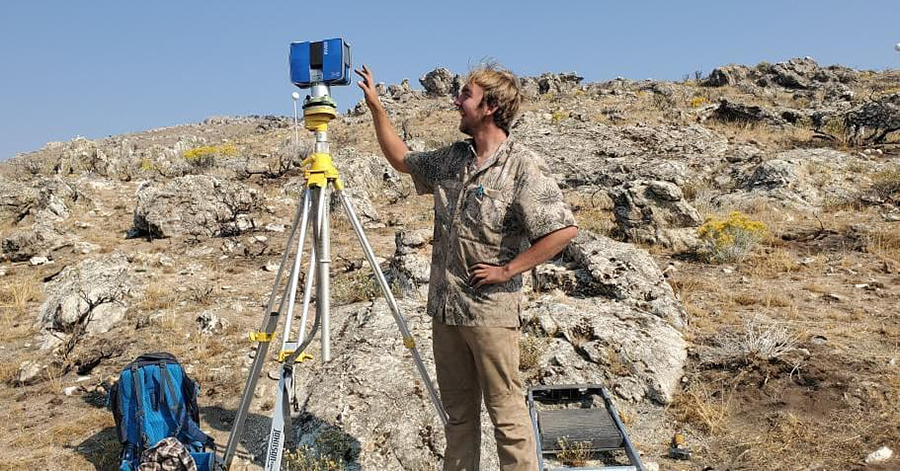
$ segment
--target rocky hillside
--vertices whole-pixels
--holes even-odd
[[[602,383],[612,391],[635,444],[652,469],[894,469],[898,461],[868,455],[882,447],[900,450],[900,317],[900,73],[860,71],[803,58],[775,64],[729,65],[678,82],[625,80],[587,84],[574,72],[521,79],[528,98],[512,133],[544,156],[575,212],[582,233],[559,258],[534,270],[528,281],[521,346],[522,373],[528,384]],[[304,184],[302,161],[311,143],[306,131],[296,143],[291,118],[269,116],[211,117],[201,123],[99,139],[52,143],[0,165],[0,321],[7,338],[0,345],[0,397],[8,420],[0,424],[0,454],[10,469],[115,469],[118,450],[111,413],[104,409],[105,394],[118,370],[141,352],[171,351],[200,383],[203,426],[224,447],[254,352],[245,332],[258,330]],[[297,366],[293,469],[372,469],[434,470],[441,465],[443,431],[345,216],[333,210],[332,361],[322,365],[314,343],[311,360]],[[365,106],[358,104],[331,124],[333,155],[425,360],[433,372],[429,324],[425,311],[432,226],[431,201],[382,161]],[[382,98],[398,131],[411,149],[432,149],[460,139],[451,98],[462,78],[441,67],[424,75],[415,90],[407,81],[381,87]],[[234,469],[260,469],[274,398],[277,363],[272,361],[261,379]],[[483,469],[497,469],[488,419],[484,417]],[[689,462],[669,457],[669,445],[676,432],[692,452]]]

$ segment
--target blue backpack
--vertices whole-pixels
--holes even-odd
[[[108,393],[108,406],[114,415],[118,437],[123,447],[120,457],[120,471],[132,471],[138,469],[143,451],[153,446],[164,438],[173,437],[179,440],[190,453],[197,465],[198,471],[213,471],[215,467],[215,453],[205,451],[215,449],[214,440],[199,429],[199,409],[197,404],[198,386],[186,374],[174,356],[168,353],[152,353],[140,356],[122,370],[118,380]]]

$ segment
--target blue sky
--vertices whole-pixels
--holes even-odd
[[[4,2],[0,28],[0,160],[38,148],[47,141],[68,140],[78,135],[92,138],[198,121],[213,115],[292,114],[287,63],[289,42],[343,36],[353,45],[354,64],[369,63],[377,80],[392,83],[408,77],[415,87],[420,76],[439,65],[460,73],[484,57],[494,58],[521,75],[535,75],[548,71],[577,71],[590,82],[620,77],[679,80],[686,74],[728,63],[774,62],[809,55],[824,65],[838,63],[862,69],[900,69],[900,55],[892,48],[900,39],[900,1],[708,1],[696,2],[516,1],[444,2],[382,1],[287,2],[278,0],[246,1],[34,1]],[[362,97],[356,85],[333,90],[341,111],[351,107]]]

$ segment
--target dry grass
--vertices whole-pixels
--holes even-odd
[[[333,277],[331,285],[331,292],[333,301],[338,305],[346,304],[363,301],[367,301],[382,295],[381,289],[370,270],[357,270],[352,272],[343,274]]]
[[[575,213],[576,221],[579,228],[590,231],[594,233],[610,237],[615,231],[617,226],[612,212],[608,210],[594,209],[583,209]]]
[[[144,298],[139,305],[140,311],[166,311],[174,309],[178,301],[178,296],[169,284],[158,282],[153,282],[147,288],[145,292]]]
[[[2,319],[4,330],[21,320],[23,315],[27,314],[30,303],[36,302],[42,299],[42,291],[40,283],[34,275],[18,275],[20,276],[9,275],[3,279],[3,283],[0,286],[0,313],[2,313]]]
[[[671,407],[680,421],[692,424],[705,433],[713,435],[720,435],[728,429],[728,422],[730,411],[731,393],[724,390],[713,390],[707,384],[697,383],[688,387],[676,398]]]
[[[694,325],[698,330],[705,330],[729,321],[736,322],[737,318],[735,313],[727,309],[727,303],[721,302],[727,298],[728,294],[721,278],[710,276],[682,273],[677,273],[668,280],[676,295],[681,301],[687,315],[687,322]],[[709,306],[719,305],[719,313],[711,312]]]
[[[895,262],[900,262],[900,231],[887,229],[877,229],[870,232],[869,241],[866,246],[866,251],[883,259],[889,259]]]

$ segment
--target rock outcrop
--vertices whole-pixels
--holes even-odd
[[[417,295],[423,298],[427,295],[427,285],[430,279],[431,250],[430,245],[433,231],[425,229],[411,231],[398,231],[395,236],[396,251],[390,265],[391,281],[403,296]]]
[[[462,79],[458,74],[454,74],[447,68],[440,67],[425,74],[419,81],[429,96],[440,97],[451,96],[455,96],[462,87]]]
[[[647,252],[631,245],[595,235],[583,229],[564,251],[564,266],[545,265],[536,271],[536,289],[542,291],[558,289],[572,296],[599,297],[625,302],[665,320],[677,328],[684,326],[684,310],[659,268]]]
[[[658,244],[678,250],[690,249],[694,244],[695,229],[703,222],[696,210],[685,201],[681,189],[672,182],[637,180],[611,190],[611,196],[614,202],[613,212],[620,232],[626,240],[647,244]]]
[[[66,354],[81,337],[105,333],[123,319],[129,298],[137,288],[127,258],[122,253],[114,253],[105,257],[94,259],[85,259],[76,265],[67,267],[45,286],[47,296],[41,307],[38,321],[41,335],[41,349],[50,350],[60,346],[66,349]]]
[[[258,205],[258,196],[256,191],[241,184],[208,176],[199,175],[179,177],[167,183],[150,182],[143,185],[137,190],[137,201],[134,213],[134,229],[140,233],[147,234],[155,239],[183,235],[216,237],[238,234],[252,229],[256,226],[252,216]]]

